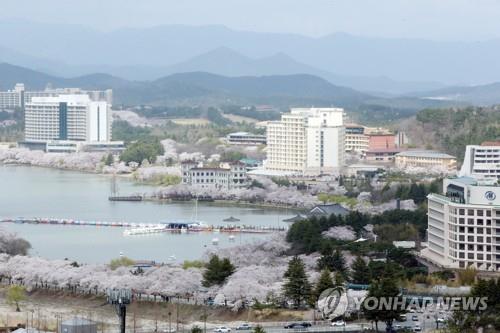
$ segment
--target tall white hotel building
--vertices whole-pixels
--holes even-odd
[[[332,173],[339,172],[344,163],[344,110],[340,108],[293,108],[290,113],[282,115],[280,121],[270,121],[267,126],[267,159],[265,163],[265,169],[279,173],[288,174],[316,175],[324,173]]]
[[[58,140],[65,141],[103,142],[111,141],[111,118],[110,105],[105,101],[94,101],[86,94],[60,94],[62,95],[47,97],[33,97],[30,101],[25,104],[25,140],[28,142],[46,142]]]
[[[500,143],[486,143],[480,146],[467,146],[466,153],[460,177],[444,179],[443,184],[443,193],[439,194],[433,193],[428,196],[428,246],[421,251],[422,256],[440,267],[452,269],[462,269],[470,267],[483,271],[500,271],[500,186],[498,186],[498,171],[500,164]]]

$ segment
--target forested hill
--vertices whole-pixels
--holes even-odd
[[[406,131],[415,145],[424,145],[428,148],[439,149],[455,156],[460,160],[463,160],[466,144],[480,144],[485,141],[500,140],[500,106],[494,106],[492,107],[477,107],[438,109],[426,109],[417,113],[416,117],[402,124],[402,128]]]

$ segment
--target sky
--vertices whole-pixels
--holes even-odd
[[[23,20],[52,23],[72,23],[107,31],[121,28],[144,27],[172,24],[197,25],[223,25],[233,29],[263,32],[295,33],[315,37],[341,32],[364,36],[395,38],[417,38],[437,40],[482,40],[500,37],[500,1],[496,0],[175,0],[18,0],[14,1],[0,0],[0,20]]]

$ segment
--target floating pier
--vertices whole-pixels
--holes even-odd
[[[174,233],[205,232],[217,233],[221,232],[228,233],[246,233],[261,234],[281,232],[287,231],[285,227],[252,226],[244,225],[221,225],[223,226],[210,225],[188,222],[173,222],[151,223],[143,223],[99,221],[91,221],[67,219],[49,218],[2,218],[0,223],[36,224],[49,225],[85,226],[106,227],[114,227],[129,228],[129,231],[123,234],[132,235],[166,232]],[[139,230],[150,230],[153,232],[134,232]]]

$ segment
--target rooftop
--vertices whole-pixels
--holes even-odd
[[[437,152],[439,151],[423,150],[408,150],[410,151],[405,151],[397,154],[397,156],[413,157],[442,158],[456,158],[456,157],[445,153]]]
[[[403,149],[397,148],[385,148],[383,149],[373,149],[366,152],[367,154],[370,153],[399,153],[403,151]]]
[[[486,141],[481,143],[481,146],[500,146],[500,141]]]

